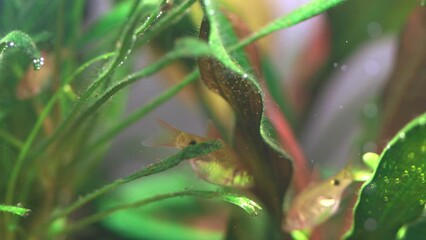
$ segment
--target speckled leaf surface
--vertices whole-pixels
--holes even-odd
[[[200,38],[207,40],[216,54],[214,58],[199,58],[199,66],[202,79],[209,89],[222,96],[232,107],[236,115],[236,124],[233,144],[241,162],[254,176],[256,186],[253,191],[279,223],[282,215],[281,205],[285,191],[289,184],[292,172],[291,163],[289,159],[270,136],[270,127],[264,115],[264,96],[259,83],[255,79],[254,75],[245,51],[241,50],[230,53],[225,49],[238,42],[238,38],[232,30],[232,25],[228,19],[213,1],[203,1],[206,18],[203,23],[200,32]]]
[[[414,220],[421,216],[423,211],[426,199],[426,182],[425,178],[426,170],[426,113],[413,120],[396,135],[385,148],[380,157],[380,162],[376,170],[373,178],[363,186],[358,202],[355,209],[355,217],[352,231],[348,235],[348,239],[394,239],[401,226]]]

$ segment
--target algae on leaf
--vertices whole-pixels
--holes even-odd
[[[260,86],[252,74],[253,71],[246,54],[243,50],[234,51],[230,53],[226,50],[237,43],[238,39],[232,28],[231,24],[222,11],[218,9],[214,2],[205,0],[204,3],[206,18],[202,24],[200,32],[200,38],[207,40],[215,53],[216,59],[204,57],[199,59],[199,66],[202,79],[210,90],[222,96],[232,107],[236,115],[236,121],[234,135],[234,147],[242,163],[254,177],[255,183],[254,192],[261,200],[275,221],[280,225],[282,214],[281,206],[284,194],[291,180],[292,170],[291,162],[288,156],[282,151],[271,137],[270,127],[264,113],[264,95]]]

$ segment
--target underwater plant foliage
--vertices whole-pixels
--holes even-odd
[[[10,240],[19,239],[416,239],[424,233],[426,193],[426,104],[425,100],[426,8],[419,2],[348,0],[312,0],[290,8],[291,1],[269,1],[160,0],[90,1],[4,0],[0,2],[0,239]],[[368,97],[368,103],[360,107],[344,97],[357,94],[357,76],[351,76],[351,61],[364,46],[374,41],[380,42],[384,37],[395,39],[393,63],[377,91]],[[309,142],[300,139],[319,137],[322,144],[341,135],[351,135],[335,148],[337,157],[343,150],[345,159],[338,159],[334,168],[311,155]],[[362,68],[374,78],[382,63],[359,54],[367,61]],[[346,126],[342,105],[338,101],[346,102],[345,110],[357,111],[357,126]],[[321,129],[305,131],[327,117],[339,134]],[[352,78],[351,85],[342,91],[332,79],[340,76]],[[199,134],[197,122],[207,123],[206,134]],[[340,106],[338,110],[326,111],[331,106]]]

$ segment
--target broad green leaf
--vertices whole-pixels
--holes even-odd
[[[380,156],[380,162],[374,174],[373,178],[362,187],[361,193],[355,209],[355,218],[353,228],[348,234],[348,239],[394,239],[398,231],[402,225],[412,221],[421,216],[423,211],[426,200],[426,114],[423,114],[411,122],[405,127],[392,139]]]
[[[34,68],[36,70],[40,69],[44,65],[44,60],[41,56],[40,52],[37,48],[31,37],[27,34],[23,32],[19,31],[12,31],[0,40],[0,58],[4,52],[12,49],[17,48],[27,54],[31,60]]]
[[[281,205],[284,193],[290,181],[292,172],[291,163],[287,155],[282,151],[271,137],[270,127],[264,115],[264,97],[259,83],[252,74],[255,70],[251,66],[245,51],[240,50],[230,53],[225,49],[238,42],[238,38],[232,30],[232,26],[227,18],[216,5],[215,1],[205,0],[203,4],[207,19],[202,24],[200,32],[200,38],[208,40],[211,47],[215,53],[216,59],[210,58],[199,58],[199,66],[202,79],[210,90],[219,94],[230,104],[236,115],[236,121],[234,147],[242,163],[254,177],[256,184],[254,191],[277,221],[281,220]]]

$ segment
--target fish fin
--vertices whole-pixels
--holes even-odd
[[[207,133],[206,135],[208,138],[215,139],[221,138],[221,134],[220,133],[213,122],[214,121],[208,120],[207,123]]]
[[[149,147],[154,147],[158,146],[165,147],[177,147],[176,142],[176,140],[181,131],[172,126],[163,120],[156,118],[157,122],[160,127],[160,128],[154,135],[149,137],[143,141],[142,145]]]

